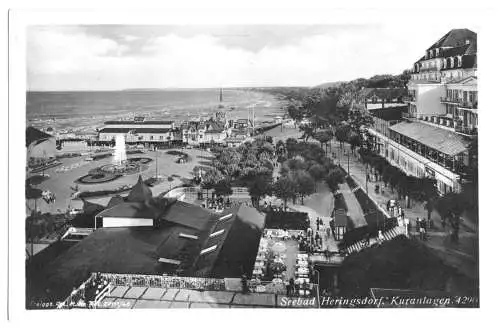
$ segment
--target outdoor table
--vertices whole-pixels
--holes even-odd
[[[282,283],[283,282],[282,279],[278,278],[275,278],[271,281],[274,283]]]
[[[254,267],[254,269],[260,269],[264,268],[264,263],[262,262],[257,262]]]
[[[262,270],[260,269],[254,269],[253,271],[253,275],[262,275]]]
[[[261,292],[259,293],[265,292],[265,286],[261,285],[260,285],[256,287],[256,292]]]
[[[298,274],[308,274],[309,272],[309,270],[307,268],[299,267],[296,272],[298,272]]]
[[[306,267],[308,266],[308,262],[306,261],[299,261],[298,260],[297,265],[302,267]]]

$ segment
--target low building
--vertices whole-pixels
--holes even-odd
[[[394,105],[399,106],[402,102],[403,97],[407,94],[406,88],[364,88],[361,92],[361,94],[364,99],[365,109],[370,109],[390,107]]]
[[[385,139],[388,145],[386,149],[386,157],[391,164],[399,168],[409,175],[417,177],[428,177],[436,179],[438,191],[443,194],[451,191],[456,192],[460,192],[461,187],[463,168],[469,164],[468,155],[468,141],[458,134],[417,121],[407,121],[395,124],[389,127],[389,138]]]
[[[105,127],[99,130],[98,135],[98,143],[107,144],[113,143],[117,135],[124,135],[126,144],[131,144],[154,145],[158,146],[171,144],[182,143],[182,131],[178,128],[175,127],[175,123],[172,121],[167,121],[135,119],[136,120],[118,121],[109,121],[105,122]]]
[[[59,300],[68,295],[74,286],[78,286],[85,281],[91,272],[102,272],[122,274],[138,274],[151,275],[174,274],[184,276],[224,278],[229,277],[239,278],[244,273],[251,276],[255,259],[264,225],[264,218],[256,209],[241,205],[229,209],[219,214],[204,209],[198,206],[177,200],[158,198],[150,198],[147,186],[140,179],[126,199],[110,202],[111,208],[100,212],[96,216],[97,230],[57,257],[36,274],[46,286],[37,286],[44,294],[49,293],[51,298]],[[101,216],[102,222],[97,221]],[[149,225],[152,219],[153,226]]]
[[[45,161],[55,157],[56,153],[56,138],[53,136],[30,126],[26,130],[26,145],[27,149],[28,161]]]

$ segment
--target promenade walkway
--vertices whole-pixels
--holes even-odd
[[[355,228],[367,225],[364,215],[363,211],[358,201],[347,184],[345,182],[339,186],[339,190],[344,197],[347,207],[347,216],[349,216]]]
[[[335,252],[339,250],[337,243],[331,233],[328,238],[326,231],[327,227],[330,227],[331,216],[330,216],[333,211],[334,202],[333,199],[333,194],[322,185],[319,185],[318,192],[304,199],[304,205],[290,204],[288,207],[293,210],[301,212],[307,213],[310,221],[310,226],[313,231],[314,236],[317,230],[323,240],[322,250],[328,250],[332,252]],[[317,229],[316,220],[318,218],[322,218],[323,224],[318,231]]]
[[[451,243],[450,236],[451,233],[449,225],[444,227],[441,224],[441,219],[437,211],[431,212],[431,219],[434,224],[432,229],[429,229],[428,238],[424,243],[429,247],[435,250],[437,254],[447,263],[455,267],[473,278],[477,276],[478,241],[477,230],[477,226],[468,220],[463,220],[459,234],[460,239],[458,244]],[[384,187],[383,181],[375,181],[371,180],[366,183],[366,166],[358,160],[358,156],[353,156],[348,145],[341,150],[338,142],[334,141],[332,144],[332,153],[335,163],[340,164],[347,172],[349,166],[349,172],[351,176],[364,191],[368,185],[368,195],[381,207],[385,209],[386,204],[389,199],[398,199],[396,191],[393,192],[390,187]],[[405,217],[410,219],[410,223],[411,227],[410,232],[416,239],[418,234],[415,230],[417,218],[427,218],[427,211],[422,203],[412,202],[410,207],[403,206],[405,213]],[[381,192],[376,194],[374,191],[377,184],[380,186]],[[345,199],[350,212],[351,211],[350,204]],[[353,219],[355,215],[350,215]],[[349,161],[347,154],[349,152]]]

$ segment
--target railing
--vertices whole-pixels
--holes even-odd
[[[118,286],[143,287],[169,288],[190,289],[220,291],[225,291],[225,280],[217,278],[193,277],[187,277],[151,275],[129,274],[124,274],[102,273],[101,277],[107,280],[112,284]]]
[[[470,109],[476,109],[478,108],[478,104],[477,101],[473,102],[467,101],[464,100],[459,103],[458,107]]]
[[[449,97],[441,97],[441,102],[446,103],[450,103],[457,104],[461,103],[461,100],[457,98]]]
[[[403,102],[415,102],[416,100],[414,96],[403,96],[402,98]]]
[[[477,128],[471,128],[460,126],[455,126],[455,131],[458,133],[460,133],[473,136],[473,135],[477,135]]]
[[[379,240],[378,238],[372,238],[369,240],[362,240],[348,247],[346,251],[347,255],[350,255],[354,253],[359,252],[364,249],[377,245],[383,242],[391,240],[399,236],[406,236],[406,227],[397,226],[392,229],[382,233],[383,239]]]

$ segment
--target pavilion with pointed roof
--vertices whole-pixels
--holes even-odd
[[[242,274],[251,275],[264,225],[264,216],[252,207],[240,205],[227,209],[222,213],[215,213],[196,205],[170,198],[153,197],[143,180],[140,178],[127,197],[114,196],[105,209],[89,202],[85,202],[85,208],[90,212],[99,211],[95,216],[96,226],[94,232],[55,258],[47,261],[42,269],[37,268],[36,275],[43,285],[42,292],[47,291],[55,299],[66,296],[74,286],[79,286],[93,272],[140,274],[173,274],[190,277],[239,278]]]

